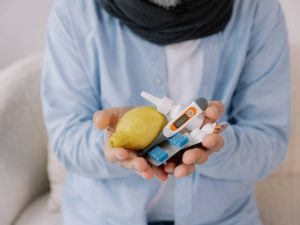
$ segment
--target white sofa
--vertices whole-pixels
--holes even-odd
[[[49,213],[47,209],[47,203],[49,188],[46,169],[47,147],[47,136],[43,122],[39,92],[41,68],[41,55],[35,55],[15,63],[7,68],[0,72],[0,225],[61,225],[59,213]],[[300,87],[293,90],[294,102],[293,121],[294,121],[291,143],[287,159],[279,171],[258,185],[258,190],[257,194],[262,218],[266,225],[300,225],[300,142],[297,138],[300,134],[299,126],[300,104]],[[299,74],[299,65],[295,63],[293,71],[294,77],[294,83],[300,85]],[[299,51],[293,51],[294,58],[299,58]]]

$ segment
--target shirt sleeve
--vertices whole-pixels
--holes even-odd
[[[285,156],[290,132],[291,98],[290,64],[289,57],[289,48],[285,21],[279,2],[266,0],[258,4],[263,4],[272,2],[271,7],[258,6],[257,15],[252,30],[252,34],[249,44],[249,48],[243,70],[232,100],[229,113],[229,127],[223,133],[225,144],[224,148],[219,152],[212,155],[206,164],[198,166],[199,173],[205,176],[219,179],[245,181],[253,182],[263,178],[271,173],[281,163]]]
[[[41,80],[42,89],[41,93],[43,105],[44,116],[50,142],[58,159],[62,162],[66,169],[74,173],[93,178],[106,179],[127,176],[134,174],[134,172],[120,167],[105,160],[103,150],[105,136],[104,132],[96,129],[93,125],[93,114],[101,108],[99,84],[99,77],[89,73],[81,59],[80,51],[76,43],[76,35],[74,34],[72,21],[68,13],[68,5],[62,0],[55,1],[49,20],[47,46],[44,61],[42,81]]]

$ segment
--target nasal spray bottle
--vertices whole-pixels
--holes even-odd
[[[209,104],[205,98],[199,98],[193,101],[188,105],[177,104],[171,99],[167,97],[159,98],[146,92],[142,92],[141,96],[156,106],[157,110],[168,118],[169,123],[165,126],[163,130],[153,142],[150,146],[140,152],[139,155],[145,157],[154,165],[158,166],[166,162],[170,158],[180,151],[193,146],[199,145],[208,134],[221,132],[226,128],[226,124],[217,125],[216,123],[212,124],[205,124],[203,127],[204,117],[203,113]]]

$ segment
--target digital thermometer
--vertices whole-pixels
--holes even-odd
[[[147,158],[146,159],[155,166],[159,166],[165,163],[180,151],[196,147],[200,144],[206,136],[212,133],[219,133],[226,129],[227,124],[203,124],[204,120],[204,115],[201,113],[206,110],[208,103],[205,98],[199,98],[197,99],[187,106],[181,104],[177,104],[171,99],[167,97],[159,98],[146,92],[142,92],[141,96],[155,105],[156,105],[158,111],[168,117],[170,121],[159,134],[153,142],[142,151],[138,152],[138,156]],[[180,132],[185,128],[184,133]]]
[[[202,98],[198,98],[198,99],[192,102],[192,103],[182,110],[182,112],[167,124],[163,130],[163,135],[168,138],[171,137],[182,130],[184,128],[196,118],[206,109],[208,104],[206,99]]]

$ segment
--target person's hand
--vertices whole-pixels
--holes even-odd
[[[156,176],[162,181],[166,180],[168,178],[168,174],[164,170],[162,167],[156,167],[151,165],[143,158],[137,156],[136,152],[132,151],[122,148],[114,148],[110,145],[107,139],[104,149],[104,153],[106,160],[107,160],[113,163],[116,163],[125,168],[134,170],[137,174],[141,176],[145,179],[150,179]],[[117,124],[119,120],[127,111],[132,108],[111,108],[96,112],[94,115],[93,121],[95,125],[98,129],[106,129],[108,139],[109,139],[110,135],[114,132]]]
[[[195,172],[195,164],[202,164],[206,162],[208,158],[211,153],[219,151],[224,145],[224,141],[222,137],[218,134],[208,134],[204,139],[202,143],[203,148],[196,148],[190,149],[184,152],[182,156],[182,163],[178,165],[176,162],[171,161],[166,164],[164,168],[165,172],[172,174],[177,178],[187,176]],[[223,104],[219,101],[210,101],[208,107],[204,112],[205,120],[203,125],[209,123],[213,123],[222,116],[223,112],[224,112],[224,108]]]

